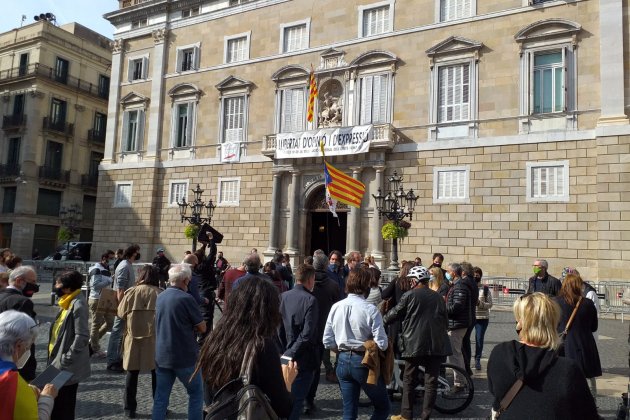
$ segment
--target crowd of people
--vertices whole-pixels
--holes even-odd
[[[233,268],[210,238],[200,249],[186,254],[180,264],[173,264],[159,248],[152,264],[133,267],[141,257],[139,245],[106,252],[88,271],[89,297],[80,292],[85,278],[77,271],[66,271],[54,279],[59,311],[49,330],[47,364],[72,374],[59,390],[50,383],[41,389],[27,384],[36,377],[35,347],[36,315],[30,295],[38,291],[37,274],[31,267],[18,264],[9,269],[7,262],[16,259],[9,250],[0,251],[0,278],[6,277],[6,286],[0,286],[0,394],[10,395],[7,419],[74,419],[79,384],[91,375],[90,358],[107,359],[107,371],[126,374],[122,407],[127,418],[136,418],[136,395],[140,373],[150,373],[153,399],[152,419],[166,419],[172,387],[177,378],[188,394],[188,419],[222,418],[243,385],[241,378],[245,370],[248,383],[264,394],[276,417],[294,419],[317,411],[316,398],[322,363],[327,381],[338,384],[342,397],[344,419],[357,419],[361,389],[373,404],[372,419],[388,419],[392,412],[387,386],[392,381],[394,359],[404,360],[401,414],[390,417],[395,420],[412,419],[419,380],[425,384],[420,419],[430,419],[435,403],[441,366],[446,360],[471,376],[482,367],[484,337],[489,324],[492,292],[482,281],[483,270],[467,262],[444,264],[444,255],[435,253],[428,268],[418,259],[403,262],[398,276],[386,285],[380,285],[381,273],[372,257],[353,251],[346,254],[319,250],[294,269],[288,256],[279,251],[265,265],[254,248]],[[488,358],[487,373],[490,392],[494,396],[493,411],[503,418],[518,418],[535,408],[535,418],[597,418],[595,378],[602,374],[597,347],[597,295],[575,268],[565,267],[560,281],[549,274],[547,260],[535,260],[527,291],[513,306],[518,339],[496,345]],[[463,391],[468,381],[455,369],[452,395]],[[218,304],[224,313],[213,328],[214,307]],[[111,331],[106,352],[99,343],[107,331]],[[114,313],[103,303],[114,299]],[[419,366],[424,367],[424,378],[419,378]],[[470,344],[475,331],[474,355]]]

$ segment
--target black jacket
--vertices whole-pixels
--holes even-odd
[[[340,293],[338,284],[331,278],[332,273],[327,270],[315,270],[315,285],[312,294],[316,299],[318,304],[317,343],[323,345],[323,335],[327,318],[333,304],[340,300]]]
[[[397,305],[386,314],[383,319],[385,324],[390,324],[402,318],[402,329],[398,338],[398,345],[402,358],[412,358],[420,356],[447,356],[452,354],[450,342],[447,331],[447,319],[446,308],[443,298],[436,292],[426,287],[410,290],[402,296]]]
[[[302,369],[314,370],[320,365],[319,352],[315,350],[318,342],[318,306],[316,298],[299,283],[292,289],[282,294],[280,308],[282,319],[279,334],[279,338],[284,351],[284,355],[293,358]]]
[[[479,290],[477,285],[473,277],[469,276],[464,276],[461,280],[465,286],[469,288],[469,300],[471,315],[471,319],[469,327],[470,327],[476,323],[476,308],[479,296]]]
[[[557,356],[554,352],[547,349],[529,346],[516,341],[502,342],[494,347],[489,358],[487,369],[489,391],[494,396],[493,409],[497,410],[501,400],[519,376],[523,379],[524,385],[500,418],[501,420],[520,419],[555,420],[571,420],[576,419],[585,420],[598,419],[595,403],[584,376],[575,362],[567,358]]]
[[[464,328],[468,328],[472,322],[470,305],[471,305],[470,289],[464,281],[461,278],[454,282],[447,295],[446,303],[448,318],[448,329],[451,330]],[[471,310],[475,310],[474,306]]]
[[[534,290],[535,284],[536,276],[529,277],[529,283],[527,293],[542,292],[548,295],[553,296],[557,296],[561,288],[561,282],[556,278],[546,273],[545,277],[542,280],[542,290]]]
[[[35,319],[36,315],[34,307],[33,301],[22,294],[19,290],[11,288],[6,288],[0,291],[0,313],[12,309],[25,313]]]

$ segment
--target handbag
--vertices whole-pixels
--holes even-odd
[[[213,402],[206,410],[207,414],[204,420],[278,420],[278,417],[271,406],[268,398],[259,387],[249,382],[251,378],[255,356],[255,344],[252,342],[247,346],[243,360],[239,377],[230,381],[220,388],[214,397]],[[238,390],[234,391],[235,386]]]
[[[582,297],[580,297],[573,311],[572,312],[570,317],[566,325],[564,330],[559,335],[561,339],[562,343],[564,343],[564,341],[572,324],[577,311],[581,303],[582,299]]]
[[[494,420],[499,418],[504,411],[508,408],[512,401],[522,388],[524,384],[523,379],[518,378],[511,387],[506,393],[500,402],[500,405],[498,411],[494,411],[492,408],[492,414],[491,419]]]

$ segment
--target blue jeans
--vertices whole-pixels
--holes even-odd
[[[109,339],[107,353],[107,365],[109,366],[122,363],[121,351],[123,332],[125,328],[125,321],[122,319],[116,316],[114,320],[111,332]]]
[[[166,416],[166,412],[169,404],[169,400],[173,385],[176,378],[183,384],[187,391],[189,399],[188,402],[188,420],[203,420],[203,388],[201,376],[198,372],[194,377],[191,377],[195,369],[194,365],[187,368],[173,369],[163,368],[156,366],[157,385],[154,398],[152,420],[164,420]]]
[[[374,406],[374,411],[371,417],[372,420],[383,420],[387,419],[390,413],[390,402],[383,379],[380,375],[376,385],[371,385],[367,384],[368,368],[361,363],[364,356],[359,354],[348,352],[340,352],[338,356],[336,373],[338,378],[343,401],[343,420],[355,420],[358,415],[358,405],[361,388],[369,398]]]
[[[482,354],[485,334],[489,323],[489,319],[477,319],[475,326],[476,339],[475,352],[475,360],[478,361],[482,358]]]
[[[291,420],[295,420],[299,419],[303,409],[304,401],[310,389],[315,373],[313,370],[298,370],[298,374],[292,384],[291,391],[293,398],[293,406],[292,411],[288,419]],[[317,372],[318,376],[319,372]]]

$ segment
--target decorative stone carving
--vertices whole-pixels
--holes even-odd
[[[317,70],[325,70],[339,68],[347,66],[347,64],[344,59],[345,52],[333,48],[329,48],[320,55],[320,64]]]
[[[79,111],[77,112],[81,112],[85,111],[85,106],[79,104],[75,104],[75,110]]]
[[[160,28],[152,31],[152,35],[155,43],[157,44],[164,43],[168,35],[168,30],[164,28]]]
[[[324,178],[323,174],[316,174],[314,175],[304,175],[303,178],[303,190],[305,191],[309,189],[312,185],[319,182],[323,182]]]
[[[322,128],[333,127],[338,127],[342,125],[343,117],[343,88],[340,82],[335,79],[331,79],[322,84],[321,87],[319,97],[319,107],[320,111],[318,117],[318,127]]]
[[[117,54],[121,53],[124,48],[124,40],[122,39],[117,39],[115,40],[109,44],[111,50],[113,54]]]

